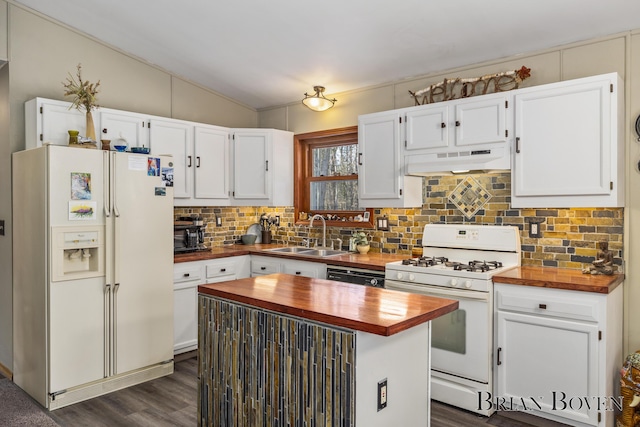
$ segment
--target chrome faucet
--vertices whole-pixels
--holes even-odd
[[[322,247],[325,248],[326,246],[326,222],[323,216],[319,215],[320,214],[316,214],[311,217],[309,225],[309,228],[313,227],[313,223],[314,219],[319,218],[322,220],[323,226],[323,243]]]

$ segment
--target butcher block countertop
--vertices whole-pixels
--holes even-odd
[[[283,245],[269,244],[265,244],[243,245],[239,244],[212,248],[210,251],[181,254],[174,255],[174,263],[196,261],[251,254],[252,255],[259,255],[324,263],[330,265],[335,265],[381,271],[385,271],[385,264],[389,262],[398,261],[411,257],[411,255],[405,254],[395,254],[369,253],[364,255],[353,253],[327,257],[307,256],[296,254],[286,254],[269,252],[269,249],[273,249],[283,247]]]
[[[198,286],[199,293],[225,299],[284,314],[294,316],[343,328],[385,336],[393,335],[441,316],[458,308],[458,301],[433,297],[327,280],[280,274],[255,277]]]
[[[624,274],[600,275],[583,274],[580,270],[549,267],[536,267],[524,266],[511,269],[499,274],[493,276],[493,283],[501,283],[551,288],[608,294],[620,284],[624,281]]]

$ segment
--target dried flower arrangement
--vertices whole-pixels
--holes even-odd
[[[72,105],[70,108],[75,108],[80,111],[84,109],[86,117],[86,137],[91,141],[96,141],[95,128],[93,118],[91,113],[92,109],[99,107],[96,96],[99,91],[100,81],[94,84],[87,80],[83,81],[81,74],[81,65],[80,62],[77,66],[76,78],[70,74],[66,81],[62,83],[66,90],[63,96],[73,96]]]
[[[63,96],[73,96],[72,106],[80,111],[82,106],[86,112],[90,112],[95,108],[99,107],[96,96],[99,91],[100,81],[94,84],[87,80],[83,81],[81,74],[81,66],[80,62],[77,66],[76,78],[69,73],[69,76],[66,81],[62,83],[66,90]]]

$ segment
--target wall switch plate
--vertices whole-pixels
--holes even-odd
[[[215,222],[216,220],[216,225],[217,227],[221,227],[222,225],[222,218],[218,216],[216,216]]]
[[[0,220],[0,235],[5,235],[5,220]]]
[[[275,224],[273,224],[277,227],[281,226],[280,225],[280,216],[278,215],[276,216],[275,217]]]
[[[377,387],[377,412],[385,408],[386,408],[388,399],[387,392],[387,380],[386,378],[378,382]]]

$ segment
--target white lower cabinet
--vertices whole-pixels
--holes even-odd
[[[500,410],[517,410],[576,426],[614,426],[614,406],[611,399],[618,397],[617,372],[622,362],[622,284],[608,294],[604,294],[516,285],[496,284],[494,288],[496,315],[494,364],[495,388],[491,401]]]
[[[203,277],[204,263],[200,261],[195,262],[182,263],[174,265],[174,354],[177,354],[197,349],[197,287],[204,282]]]
[[[277,273],[282,273],[307,277],[326,279],[327,264],[317,262],[294,260],[271,257],[257,256],[251,256],[251,277]]]
[[[198,261],[174,264],[174,354],[179,354],[197,349],[198,314],[197,303],[198,285],[212,283],[249,277],[250,255],[223,258],[205,261]]]
[[[278,273],[282,272],[282,263],[280,259],[271,257],[251,256],[251,277],[271,274]]]
[[[283,273],[288,274],[313,278],[318,278],[325,279],[326,275],[327,265],[322,263],[293,260],[283,260]]]

